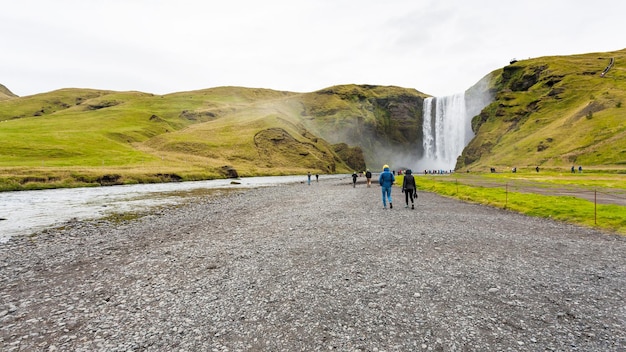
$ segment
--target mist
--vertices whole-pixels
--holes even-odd
[[[462,154],[463,150],[475,136],[471,126],[472,119],[481,112],[483,108],[493,101],[493,96],[489,91],[489,76],[486,76],[472,87],[464,92],[448,96],[428,98],[424,100],[421,151],[416,151],[419,156],[412,169],[421,171],[425,170],[449,172],[455,169],[458,157]],[[399,161],[406,163],[404,155]]]

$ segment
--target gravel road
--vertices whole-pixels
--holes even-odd
[[[120,222],[99,220],[75,222],[31,236],[18,237],[0,246],[0,351],[474,351],[626,351],[626,238],[547,220],[445,198],[421,192],[415,210],[405,209],[399,188],[394,188],[394,209],[383,211],[379,185],[351,187],[351,179],[322,180],[318,183],[286,185],[228,192],[193,199],[180,206],[157,210],[137,219]]]

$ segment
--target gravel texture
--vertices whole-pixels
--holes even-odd
[[[415,211],[404,207],[404,195],[394,187],[394,209],[383,211],[378,184],[368,188],[361,182],[353,189],[350,178],[327,180],[237,191],[196,198],[180,206],[157,210],[138,219],[122,222],[78,221],[31,236],[18,237],[0,246],[0,351],[494,351],[626,351],[626,238],[618,236],[420,192]]]

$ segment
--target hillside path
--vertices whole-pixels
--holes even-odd
[[[383,210],[378,185],[352,187],[350,178],[327,180],[322,176],[319,183],[302,183],[221,193],[215,196],[196,198],[180,206],[157,210],[141,218],[120,223],[104,221],[79,221],[32,236],[15,238],[0,247],[0,351],[374,351],[624,351],[626,347],[626,238],[420,192],[416,210],[403,208],[403,194],[394,187],[394,210]]]

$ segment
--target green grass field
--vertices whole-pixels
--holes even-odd
[[[498,174],[479,174],[423,175],[415,176],[418,189],[462,200],[510,210],[528,215],[548,218],[619,234],[626,235],[626,187],[626,174],[592,173],[572,174],[553,172],[542,172],[533,174],[508,173]],[[601,204],[593,199],[597,194],[610,196],[609,202],[621,204]],[[402,176],[398,176],[396,183],[402,185]]]

